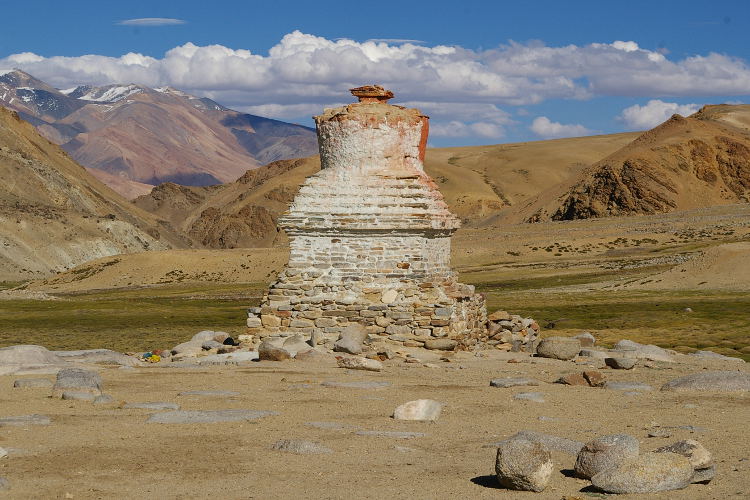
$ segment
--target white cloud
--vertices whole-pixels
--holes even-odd
[[[679,114],[685,116],[692,114],[698,111],[701,105],[695,104],[686,104],[682,105],[672,102],[665,102],[657,99],[648,101],[647,105],[634,105],[624,109],[618,118],[623,121],[629,128],[642,130],[653,128],[666,120],[674,114]]]
[[[150,27],[170,25],[179,25],[187,23],[184,20],[172,18],[138,18],[132,19],[122,20],[116,23],[117,25],[132,26],[139,26]]]
[[[412,39],[390,38],[374,38],[366,40],[368,42],[382,43],[391,44],[401,44],[405,43],[420,44],[424,44],[425,42],[421,40]]]
[[[557,122],[553,122],[545,116],[541,116],[534,119],[530,128],[536,135],[545,138],[556,138],[573,137],[591,135],[592,131],[580,124],[562,124]]]

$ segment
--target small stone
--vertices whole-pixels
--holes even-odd
[[[86,392],[66,391],[61,394],[61,399],[66,400],[89,401],[93,402],[98,396],[94,394]]]
[[[541,492],[546,488],[554,468],[550,453],[542,444],[521,439],[512,439],[501,443],[497,451],[495,470],[499,483],[506,488],[517,490]]]
[[[233,409],[231,410],[200,410],[186,411],[182,410],[170,411],[153,414],[147,419],[146,423],[173,424],[217,423],[247,421],[278,414],[277,412],[252,410]]]
[[[260,360],[276,361],[283,361],[291,359],[290,353],[283,348],[277,347],[267,341],[263,341],[258,348],[258,354]]]
[[[536,386],[540,385],[540,382],[534,379],[526,377],[510,377],[506,378],[502,378],[492,379],[489,386],[503,388],[507,388],[519,386]]]
[[[271,446],[273,450],[281,451],[298,454],[319,454],[332,453],[332,450],[318,443],[305,440],[284,439],[278,441]]]
[[[538,392],[531,392],[527,393],[518,393],[513,396],[513,399],[520,400],[526,400],[539,403],[544,403],[545,401],[544,397],[544,393]]]
[[[637,358],[610,357],[609,357],[604,360],[606,365],[614,369],[623,369],[628,370],[634,368],[638,361]]]
[[[101,378],[98,373],[80,368],[65,368],[58,372],[56,381],[53,387],[52,396],[59,398],[66,392],[73,393],[87,393],[93,396],[91,400],[102,393],[102,383]]]
[[[453,351],[457,346],[458,342],[452,339],[442,338],[433,338],[425,341],[423,346],[427,349],[432,350]]]
[[[593,486],[599,490],[609,493],[625,494],[640,493],[651,493],[681,489],[686,487],[690,484],[694,474],[694,470],[687,458],[674,453],[646,453],[638,457],[634,457],[624,462],[617,467],[604,470],[591,478]]]
[[[27,378],[25,379],[19,379],[14,381],[13,388],[48,388],[54,385],[52,381],[48,379],[44,378]]]
[[[567,385],[580,386],[589,386],[588,381],[584,377],[582,373],[573,373],[560,377],[555,383]]]
[[[338,366],[343,368],[359,370],[374,371],[381,371],[383,367],[382,363],[378,361],[361,357],[344,357],[337,360]]]
[[[605,382],[605,378],[600,372],[588,370],[583,372],[582,374],[585,379],[591,387],[602,387]]]
[[[578,453],[575,465],[576,476],[586,479],[606,470],[615,468],[627,460],[638,456],[639,450],[639,441],[630,435],[622,434],[604,436],[588,442]]]
[[[145,402],[141,403],[128,403],[123,406],[124,409],[137,409],[160,410],[177,410],[181,407],[178,404],[166,402]]]
[[[671,437],[671,433],[668,431],[664,429],[656,429],[648,433],[648,437],[655,438],[667,438]]]
[[[710,467],[699,469],[695,469],[693,476],[691,480],[692,483],[699,483],[706,484],[710,482],[715,476],[716,472],[716,466],[714,465],[708,466]]]
[[[541,357],[565,360],[571,360],[577,356],[581,349],[581,345],[578,339],[570,337],[550,337],[541,340],[537,348],[537,355]]]
[[[438,419],[442,410],[442,403],[434,400],[426,399],[410,401],[399,406],[394,411],[392,417],[398,420],[434,421]]]
[[[708,371],[688,375],[675,379],[665,384],[661,388],[662,391],[698,391],[721,392],[745,392],[750,391],[750,373],[735,371]]]

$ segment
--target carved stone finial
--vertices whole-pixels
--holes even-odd
[[[376,103],[380,102],[385,103],[394,96],[393,92],[385,89],[381,86],[377,85],[367,85],[351,89],[349,90],[354,96],[358,98],[360,103]]]

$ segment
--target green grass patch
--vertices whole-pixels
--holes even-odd
[[[40,344],[52,349],[73,349],[106,348],[122,351],[142,351],[159,348],[168,348],[185,341],[202,329],[221,330],[233,335],[244,333],[247,307],[258,305],[265,284],[256,283],[241,285],[207,285],[173,286],[99,292],[63,296],[61,300],[48,301],[18,300],[0,301],[0,315],[3,327],[0,331],[0,347],[17,344]]]

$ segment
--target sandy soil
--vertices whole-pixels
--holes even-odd
[[[566,495],[585,499],[588,482],[568,477],[574,458],[554,452],[556,471],[548,488],[540,495],[499,489],[493,479],[495,449],[488,445],[525,428],[585,442],[598,435],[626,432],[637,437],[645,451],[682,439],[698,439],[713,453],[718,466],[717,477],[708,485],[693,485],[681,491],[651,495],[647,498],[702,499],[747,498],[750,494],[750,475],[745,428],[750,415],[750,395],[651,392],[629,396],[618,391],[551,384],[559,375],[587,368],[574,363],[495,352],[483,358],[460,352],[451,363],[428,359],[435,353],[420,355],[436,367],[390,360],[382,373],[353,372],[327,365],[298,362],[258,362],[245,367],[139,368],[134,371],[102,368],[105,390],[119,402],[165,401],[179,403],[183,409],[249,409],[277,411],[279,415],[241,424],[145,424],[149,410],[120,409],[121,402],[102,406],[49,398],[50,389],[12,389],[14,376],[0,377],[0,417],[37,413],[51,416],[50,426],[2,427],[0,445],[11,450],[10,457],[0,460],[0,472],[13,486],[2,498],[312,498],[509,498],[559,499]],[[609,380],[646,382],[657,388],[668,380],[707,368],[748,370],[745,365],[692,360],[688,363],[656,363],[630,371],[601,370]],[[418,398],[434,398],[447,404],[440,419],[434,423],[395,421],[389,417],[396,405]],[[309,439],[333,449],[331,454],[298,455],[270,449],[279,439]],[[543,382],[540,387],[493,388],[488,385],[492,377],[530,375]],[[393,386],[375,390],[323,387],[320,382],[327,381],[389,381]],[[428,436],[409,439],[355,435],[356,429],[424,432]],[[236,397],[178,397],[180,390],[218,390],[239,391]],[[546,403],[512,400],[512,394],[533,391],[546,393]],[[647,438],[654,427],[696,426],[698,430],[671,428],[672,438]],[[305,424],[319,421],[343,424],[344,430],[320,429]],[[508,364],[507,359],[516,356],[524,362]]]

